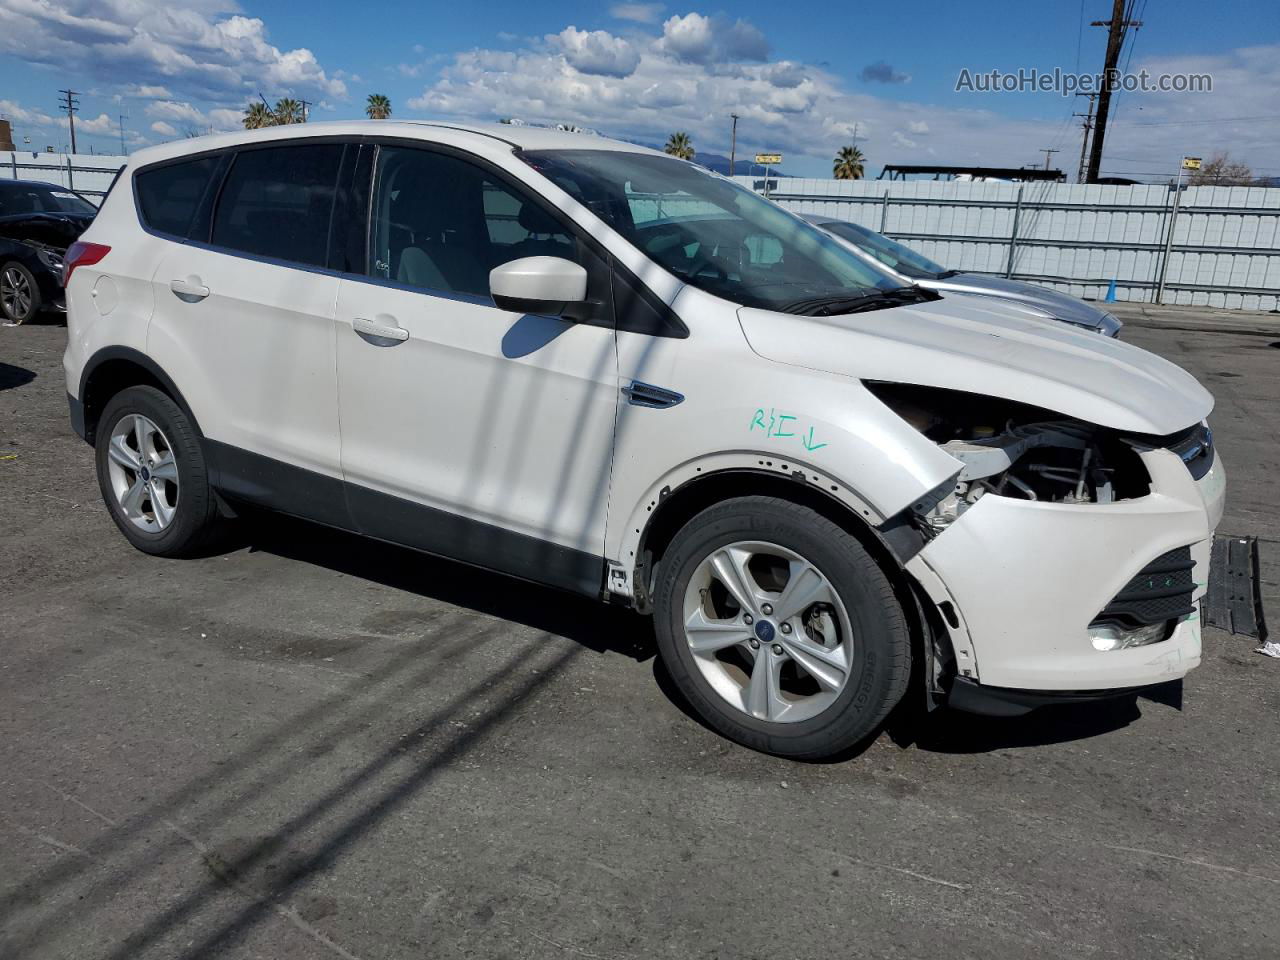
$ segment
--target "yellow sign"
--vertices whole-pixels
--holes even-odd
[[[759,165],[768,166],[777,165],[781,163],[783,158],[781,154],[757,154],[755,157],[755,163]]]
[[[1202,162],[1201,158],[1197,157],[1184,157],[1182,161],[1182,168],[1189,170],[1198,170],[1201,168]]]

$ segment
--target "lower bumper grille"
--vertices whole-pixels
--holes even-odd
[[[1115,623],[1130,626],[1150,625],[1187,615],[1195,611],[1192,599],[1195,588],[1191,548],[1187,546],[1170,551],[1145,566],[1095,618],[1094,623]]]

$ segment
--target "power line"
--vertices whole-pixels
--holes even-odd
[[[1045,153],[1045,171],[1049,170],[1051,166],[1051,155],[1061,151],[1056,148],[1042,148],[1040,152]]]
[[[1182,125],[1187,124],[1207,124],[1235,122],[1280,120],[1280,114],[1270,116],[1234,117],[1228,118],[1180,120],[1141,122],[1129,122],[1131,126]]]

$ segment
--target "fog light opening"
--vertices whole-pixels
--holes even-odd
[[[1092,624],[1089,629],[1090,638],[1094,648],[1099,651],[1119,650],[1145,646],[1165,640],[1172,632],[1172,620],[1135,627],[1127,627],[1121,624],[1113,623]]]

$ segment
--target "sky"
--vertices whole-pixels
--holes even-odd
[[[873,3],[659,2],[383,2],[223,0],[0,0],[0,117],[11,119],[20,148],[64,150],[69,141],[58,90],[78,90],[77,139],[81,152],[120,153],[122,129],[127,150],[197,133],[238,129],[247,102],[289,96],[311,101],[311,120],[361,118],[369,93],[390,96],[395,118],[486,122],[509,116],[533,123],[570,123],[608,135],[659,145],[675,130],[687,131],[699,151],[729,153],[730,113],[738,113],[738,157],[780,151],[787,174],[828,177],[836,150],[853,142],[866,154],[868,177],[889,163],[1014,166],[1051,162],[1075,175],[1086,99],[1052,92],[980,92],[955,89],[961,72],[1098,71],[1105,53],[1106,30],[1088,23],[1109,18],[1110,0]],[[1114,98],[1102,173],[1143,179],[1165,179],[1186,155],[1207,157],[1224,150],[1262,175],[1280,176],[1280,11],[1274,0],[1224,0],[1212,5],[1186,0],[1132,0],[1142,26],[1130,35],[1120,63],[1131,71],[1210,73],[1214,90],[1203,93],[1122,93]]]

